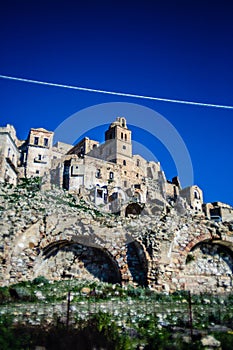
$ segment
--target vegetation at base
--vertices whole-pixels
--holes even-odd
[[[78,349],[109,349],[113,350],[136,349],[141,345],[147,350],[154,349],[181,350],[185,349],[196,350],[201,349],[200,338],[196,337],[190,342],[189,298],[188,291],[178,291],[172,294],[157,293],[147,288],[135,288],[131,286],[123,287],[117,284],[113,285],[96,281],[73,280],[49,281],[43,276],[39,276],[31,281],[26,281],[6,287],[0,287],[0,349],[15,349],[34,350],[36,345],[44,346],[48,349],[76,349],[76,345],[79,344]],[[218,296],[207,294],[192,295],[193,321],[193,327],[197,334],[211,334],[222,343],[222,350],[233,348],[233,332],[226,329],[227,327],[232,329],[233,305],[233,295],[223,296]],[[66,324],[67,316],[66,312],[68,291],[70,291],[72,298],[71,303],[69,329]],[[61,303],[66,307],[62,313],[55,313],[54,305]],[[40,310],[39,322],[37,314],[31,318],[29,310],[33,310],[34,314]],[[221,325],[222,331],[217,331],[214,325]],[[40,312],[44,310],[50,310],[48,316]],[[49,316],[51,321],[46,321]],[[33,323],[32,318],[38,323]],[[6,314],[1,313],[4,309]]]
[[[221,343],[222,350],[229,350],[233,348],[233,333],[232,331],[230,332],[223,332],[225,333],[219,332],[214,332],[213,335],[216,339],[220,341]]]
[[[57,325],[46,328],[42,326],[38,327],[23,326],[21,325],[13,326],[11,317],[7,316],[0,316],[0,350],[28,350],[35,349],[35,346],[44,346],[50,350],[59,350],[74,349],[90,350],[94,348],[99,349],[124,350],[128,350],[132,349],[132,341],[128,335],[120,332],[115,322],[111,322],[111,315],[100,313],[93,316],[85,322],[79,322],[76,327],[67,329],[64,325]]]
[[[42,293],[44,302],[58,302],[66,299],[68,291],[72,292],[74,302],[89,300],[92,301],[98,301],[116,299],[126,300],[130,299],[139,301],[148,300],[155,302],[168,303],[173,302],[177,304],[181,304],[188,303],[189,297],[188,292],[183,290],[175,292],[171,294],[156,292],[148,288],[142,287],[135,287],[132,285],[122,286],[119,284],[112,284],[95,280],[92,281],[88,280],[66,279],[55,281],[50,281],[42,275],[35,278],[36,279],[24,281],[14,284],[8,286],[0,287],[0,305],[16,301],[18,303],[28,301],[37,301],[36,293],[40,291]],[[205,293],[194,295],[192,295],[192,303],[196,305],[203,305],[207,304],[212,305],[225,305],[225,306],[233,304],[233,294],[227,295],[216,295]]]
[[[5,183],[1,183],[0,185],[0,189],[3,188],[7,189],[7,192],[3,193],[0,194],[3,198],[5,200],[5,204],[7,203],[14,207],[19,201],[22,197],[29,201],[37,195],[41,189],[42,179],[41,177],[36,177],[32,178],[21,178],[17,186],[16,185],[14,188],[12,184]],[[5,205],[2,209],[2,210],[6,210]]]
[[[181,350],[188,348],[191,350],[197,350],[201,349],[200,344],[198,340],[188,344],[182,339],[182,336],[175,336],[168,330],[159,328],[153,319],[140,324],[140,328],[133,334],[132,329],[120,329],[109,314],[100,313],[94,315],[84,322],[79,321],[74,327],[67,328],[63,325],[58,324],[47,328],[41,326],[33,327],[22,325],[13,326],[11,318],[4,316],[0,316],[0,346],[1,350],[34,350],[36,346],[43,346],[49,350],[81,349],[84,350],[101,349],[110,350],[129,350],[138,349],[142,344],[145,350],[159,350],[163,349],[172,350],[176,349]],[[223,348],[223,350],[230,348]]]
[[[17,332],[16,328],[13,325],[13,320],[12,316],[6,315],[1,315],[0,318],[0,349],[3,350],[27,350],[31,349],[30,346],[30,334],[28,333],[21,334]]]
[[[12,318],[8,316],[0,316],[0,346],[1,350],[34,350],[36,346],[43,346],[48,350],[58,350],[75,349],[90,350],[94,349],[117,350],[137,350],[142,346],[144,350],[187,350],[198,350],[203,349],[200,336],[192,339],[185,334],[172,332],[169,328],[160,327],[154,316],[141,322],[136,330],[128,327],[119,327],[110,314],[100,313],[92,315],[88,320],[78,322],[73,326],[68,328],[64,325],[59,323],[50,327],[18,325],[13,327]],[[221,342],[222,350],[228,350],[232,348],[233,340],[233,334],[227,333],[214,332],[212,335]]]

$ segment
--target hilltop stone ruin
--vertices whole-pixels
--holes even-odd
[[[0,284],[5,285],[34,278],[42,275],[49,279],[95,279],[111,283],[148,287],[157,291],[172,292],[176,290],[188,290],[198,292],[229,293],[232,289],[233,255],[233,208],[226,204],[218,202],[204,204],[202,190],[196,185],[182,189],[178,178],[168,181],[159,163],[146,161],[142,156],[132,154],[131,132],[127,127],[125,118],[119,117],[109,127],[105,134],[105,142],[101,145],[96,141],[85,138],[75,146],[59,143],[52,145],[53,133],[43,129],[31,129],[27,140],[19,141],[12,125],[0,129],[0,261]]]

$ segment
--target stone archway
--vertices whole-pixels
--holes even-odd
[[[136,285],[141,286],[147,287],[148,285],[147,275],[148,273],[148,263],[145,252],[139,242],[135,241],[134,241],[127,244],[127,261],[128,267],[132,277],[133,281]]]
[[[52,243],[45,247],[41,255],[40,264],[34,267],[35,275],[43,275],[49,279],[71,278],[84,279],[96,279],[100,281],[111,283],[121,283],[121,275],[116,261],[106,249],[89,246],[65,240]]]
[[[125,215],[127,218],[130,214],[135,215],[140,215],[143,209],[138,203],[132,203],[128,204],[125,210]]]
[[[198,243],[192,247],[186,258],[186,262],[184,271],[185,279],[185,289],[202,292],[208,292],[210,291],[218,293],[230,292],[232,288],[233,278],[233,251],[221,241],[210,241],[206,240]]]

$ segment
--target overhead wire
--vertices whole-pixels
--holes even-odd
[[[233,106],[227,105],[222,105],[210,103],[206,103],[193,101],[181,100],[177,99],[165,98],[151,96],[141,95],[129,93],[113,91],[104,90],[84,87],[50,82],[36,80],[18,77],[4,75],[0,75],[0,78],[28,83],[36,84],[55,87],[70,89],[89,92],[119,96],[123,97],[127,97],[139,99],[144,99],[165,102],[183,104],[190,105],[206,107],[220,108],[225,109],[233,109]]]

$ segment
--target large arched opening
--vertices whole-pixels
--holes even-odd
[[[132,277],[133,281],[136,285],[141,286],[147,287],[148,285],[147,275],[148,273],[148,264],[145,252],[139,242],[135,241],[134,241],[127,244],[127,261],[128,267]]]
[[[137,203],[131,203],[126,207],[125,211],[125,215],[127,218],[130,214],[133,215],[140,215],[143,209],[142,206],[141,206]]]
[[[121,283],[121,275],[117,263],[110,253],[106,249],[92,246],[88,246],[64,240],[52,243],[43,249],[42,258],[43,258],[41,264],[36,269],[36,275],[42,275],[49,279],[71,278],[84,279],[90,280],[95,279],[104,282],[113,283]]]
[[[230,292],[233,282],[233,251],[226,243],[219,241],[202,241],[193,246],[186,258],[185,270],[184,270],[186,282],[186,289],[202,292]]]

